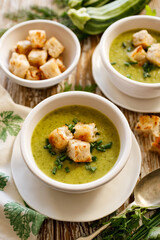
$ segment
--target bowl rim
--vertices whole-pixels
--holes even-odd
[[[111,180],[122,170],[126,163],[129,157],[131,151],[132,141],[132,137],[131,130],[130,128],[127,120],[123,114],[118,107],[111,102],[105,98],[96,94],[85,92],[77,91],[75,92],[71,91],[73,92],[69,92],[59,93],[50,97],[49,97],[41,102],[35,107],[34,107],[28,115],[24,122],[21,130],[20,141],[20,146],[23,158],[26,164],[33,174],[35,175],[41,180],[46,183],[50,186],[58,190],[63,191],[75,193],[89,191],[101,186]],[[69,97],[73,96],[86,97],[96,101],[98,100],[102,104],[108,105],[117,115],[121,120],[126,138],[127,140],[125,146],[124,145],[123,155],[120,160],[114,168],[114,171],[109,171],[107,174],[96,180],[88,183],[80,184],[69,184],[60,182],[53,179],[52,179],[46,175],[36,166],[36,169],[32,167],[32,161],[35,159],[30,160],[28,152],[27,144],[25,144],[26,136],[28,129],[28,123],[33,119],[37,112],[41,111],[42,108],[51,102],[57,101],[61,98],[67,98],[69,95]],[[38,174],[37,172],[38,168],[42,174]],[[46,115],[44,115],[39,121],[45,116]],[[54,111],[57,108],[53,108]],[[70,105],[75,105],[74,104],[70,104]],[[83,104],[78,104],[81,105],[85,105]]]
[[[130,84],[131,83],[136,86],[138,86],[148,88],[152,87],[153,89],[159,87],[160,87],[160,83],[147,83],[141,82],[131,79],[129,79],[117,71],[111,64],[109,60],[110,59],[106,59],[105,51],[107,40],[108,35],[109,35],[113,32],[111,31],[116,31],[116,28],[122,25],[128,21],[133,21],[141,19],[152,20],[156,20],[160,22],[160,18],[159,18],[155,16],[137,15],[136,16],[132,16],[126,17],[117,21],[108,27],[103,34],[101,38],[99,46],[100,46],[100,55],[105,68],[116,75],[116,77],[123,79],[126,83]],[[126,30],[128,31],[133,29],[133,28],[130,29]],[[136,27],[139,28],[138,26]],[[124,32],[126,32],[125,30]],[[153,29],[154,31],[154,28]]]
[[[48,87],[56,84],[67,77],[74,69],[78,63],[80,57],[81,51],[80,43],[77,37],[74,32],[64,25],[55,21],[49,20],[44,20],[40,19],[42,20],[33,20],[25,21],[21,23],[19,23],[12,27],[4,33],[0,40],[0,50],[3,46],[3,43],[8,36],[13,32],[22,26],[31,25],[35,23],[40,23],[42,22],[48,24],[52,24],[53,26],[57,26],[64,30],[64,31],[68,32],[74,41],[76,46],[76,53],[74,58],[71,64],[70,65],[64,72],[57,76],[52,78],[46,79],[42,80],[44,81],[30,80],[21,78],[17,76],[10,72],[8,68],[4,66],[2,57],[0,57],[0,68],[7,74],[10,79],[15,79],[18,84],[18,82],[22,83],[33,86],[34,84],[35,88],[40,86],[43,87]]]

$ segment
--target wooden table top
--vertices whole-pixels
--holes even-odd
[[[42,226],[40,233],[38,237],[39,240],[48,240],[52,239],[57,240],[74,240],[81,236],[86,236],[92,233],[94,229],[91,222],[87,223],[83,223],[65,222],[57,221],[50,219],[46,219]],[[15,102],[19,104],[27,106],[32,108],[44,99],[59,92],[60,90],[60,84],[49,88],[40,90],[35,89],[31,89],[24,87],[18,85],[10,81],[0,69],[0,84],[5,87]],[[76,70],[72,73],[66,81],[74,87],[74,85],[81,84],[83,87],[94,82],[91,69],[91,62],[92,54],[95,48],[99,41],[100,37],[98,36],[92,36],[84,40],[81,44],[82,52],[80,60]],[[140,179],[145,175],[150,172],[160,167],[160,156],[155,153],[149,152],[148,149],[150,145],[150,141],[148,138],[144,138],[135,134],[134,129],[135,125],[138,121],[138,117],[143,114],[127,110],[119,107],[124,114],[127,119],[132,130],[135,135],[140,147],[142,155],[142,163],[141,168]],[[12,21],[5,18],[3,13],[10,12],[14,12],[20,9],[35,5],[53,7],[53,0],[27,0],[29,1],[21,0],[0,0],[0,28],[7,28],[13,25]],[[152,9],[156,9],[157,16],[160,16],[160,0],[152,0],[149,5],[150,5]],[[128,200],[120,207],[119,211],[123,210],[133,199],[133,193]],[[97,94],[104,96],[97,86],[96,93]],[[160,113],[155,114],[160,116]],[[65,84],[63,81],[61,85]]]

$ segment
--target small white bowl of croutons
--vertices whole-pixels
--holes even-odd
[[[107,29],[102,36],[100,43],[100,55],[104,66],[109,76],[110,81],[114,84],[115,87],[125,94],[137,98],[147,99],[159,97],[160,95],[160,33],[159,29],[160,23],[160,18],[151,16],[140,15],[138,16],[127,17],[117,21],[113,24]]]
[[[26,164],[30,170],[38,179],[52,188],[60,191],[72,193],[81,193],[93,190],[109,182],[117,176],[125,166],[130,156],[132,144],[132,134],[128,123],[122,112],[112,103],[106,99],[93,93],[81,92],[76,91],[57,94],[46,99],[36,106],[29,114],[25,120],[22,127],[20,145],[22,155]]]
[[[65,26],[61,24],[54,21],[44,20],[33,20],[18,24],[8,30],[2,37],[0,41],[0,65],[2,69],[9,78],[10,79],[20,85],[32,88],[44,88],[52,86],[58,83],[67,78],[69,74],[73,71],[77,64],[79,60],[81,50],[79,41],[75,34],[71,30]]]

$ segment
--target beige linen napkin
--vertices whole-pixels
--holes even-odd
[[[29,208],[25,203],[19,194],[15,185],[12,177],[10,164],[12,153],[13,144],[16,137],[21,128],[23,121],[31,109],[14,103],[9,95],[5,89],[0,85],[0,240],[19,240],[17,239],[27,240],[36,239],[40,228],[45,218],[43,215]]]

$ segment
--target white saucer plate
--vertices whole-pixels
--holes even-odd
[[[160,111],[160,97],[156,98],[148,99],[141,99],[132,97],[125,94],[118,90],[111,82],[112,81],[109,76],[101,60],[101,58],[99,52],[99,45],[98,45],[95,50],[92,57],[92,72],[94,79],[98,86],[106,97],[119,106],[120,106],[126,109],[133,111],[145,113],[146,112],[155,113],[159,113]]]
[[[139,176],[141,165],[141,154],[139,146],[134,136],[133,137],[132,149],[131,154],[125,166],[118,176],[111,181],[100,188],[96,190],[90,192],[79,194],[73,194],[61,192],[52,189],[43,183],[30,172],[25,163],[22,157],[20,147],[20,135],[18,135],[15,141],[12,156],[11,163],[11,167],[14,181],[21,196],[29,206],[41,213],[53,219],[62,221],[79,222],[84,222],[93,221],[101,218],[113,212],[121,206],[128,198],[131,194],[134,188],[136,183]]]

